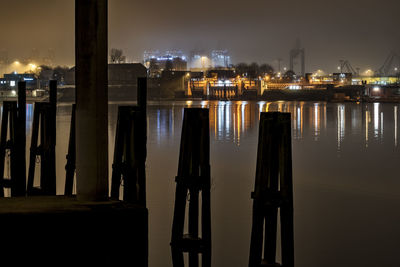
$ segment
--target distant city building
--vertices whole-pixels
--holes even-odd
[[[222,67],[224,67],[225,68],[230,66],[231,62],[231,60],[230,55],[229,55],[227,50],[213,50],[211,53],[212,66],[215,68]]]
[[[172,50],[168,51],[163,55],[158,51],[144,51],[144,66],[148,69],[149,77],[160,77],[163,70],[174,71],[187,71],[187,60],[185,56],[182,51],[178,50]]]
[[[23,81],[26,82],[27,89],[35,89],[37,86],[37,80],[34,74],[21,74],[14,72],[15,73],[8,74],[4,74],[4,78],[0,78],[0,89],[3,90],[17,90],[19,81]]]
[[[208,55],[207,55],[203,53],[192,53],[190,60],[190,68],[194,70],[199,70],[204,71],[207,69],[211,68],[211,61]]]

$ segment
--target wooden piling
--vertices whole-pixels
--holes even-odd
[[[26,156],[25,158],[26,150],[26,82],[18,82],[18,102],[14,101],[3,101],[3,108],[0,143],[0,180],[1,178],[0,187],[0,197],[4,197],[4,188],[11,188],[11,197],[20,196],[25,196],[26,192]],[[5,180],[4,173],[5,168],[4,161],[8,150],[10,153],[10,177]],[[7,139],[8,133],[10,137],[8,141]]]
[[[72,106],[72,110],[70,128],[69,142],[68,149],[68,153],[66,157],[67,161],[67,163],[65,167],[66,171],[66,175],[65,186],[64,194],[67,196],[72,196],[73,192],[73,188],[75,173],[76,149],[75,132],[75,128],[76,106],[74,103]]]
[[[294,267],[294,243],[293,220],[293,188],[292,180],[291,123],[290,113],[282,113],[276,112],[266,113],[262,112],[260,117],[259,140],[257,156],[256,179],[254,192],[252,193],[253,203],[253,220],[250,250],[249,267],[270,266],[275,266]],[[281,235],[281,242],[282,260],[281,264],[276,263],[277,229],[277,222],[278,207],[280,211]]]
[[[15,151],[16,155],[15,160],[16,158],[16,172],[15,181],[12,186],[12,196],[25,196],[26,192],[26,82],[18,82],[18,106],[17,115],[18,125],[16,129]]]
[[[4,188],[11,188],[11,196],[15,195],[15,186],[17,178],[16,177],[18,174],[18,167],[17,163],[18,157],[18,150],[16,149],[17,129],[19,123],[17,116],[17,102],[13,101],[4,101],[3,103],[2,122],[1,127],[0,150],[0,173],[1,177],[0,182],[0,197],[4,197]],[[4,164],[7,151],[11,152],[10,153],[10,176],[6,179],[4,176],[4,172],[5,168]],[[7,136],[9,133],[9,138],[7,141]]]
[[[147,78],[138,78],[138,87],[137,106],[119,106],[118,111],[117,127],[116,131],[111,190],[111,198],[118,200],[120,197],[120,188],[123,183],[123,200],[131,203],[135,203],[142,206],[146,207],[146,178],[145,167],[147,150],[146,146],[147,140],[147,120],[146,116],[147,94]]]
[[[56,195],[56,180],[55,157],[56,135],[55,131],[56,115],[53,103],[36,102],[34,106],[34,113],[32,127],[30,158],[28,176],[28,184],[27,189],[28,195]],[[40,172],[40,186],[34,189],[34,182],[36,162],[36,157],[39,156],[41,165]],[[40,138],[40,146],[38,144],[39,139]],[[40,128],[40,136],[39,135],[39,126]]]
[[[184,267],[184,261],[183,252],[189,252],[189,267],[197,267],[199,264],[199,253],[202,253],[202,266],[207,267],[211,266],[211,223],[210,200],[210,174],[209,151],[209,110],[197,108],[185,108],[181,140],[179,160],[175,201],[174,215],[172,228],[171,247],[173,267]],[[184,234],[185,212],[188,192],[190,195],[188,221],[189,234]],[[202,237],[199,237],[199,196],[200,192],[202,193],[201,216]]]

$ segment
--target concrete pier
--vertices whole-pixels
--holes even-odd
[[[108,199],[108,96],[107,77],[108,71],[107,67],[108,47],[108,0],[75,0],[76,15],[75,13],[76,41],[76,148],[76,160],[77,194],[79,200],[87,200],[98,201]]]
[[[148,216],[146,208],[119,201],[89,202],[79,201],[74,197],[54,196],[46,196],[42,197],[30,197],[0,198],[0,218],[3,231],[0,247],[3,263],[10,263],[15,266],[33,266],[37,264],[41,266],[77,265],[98,266],[147,266],[147,249],[148,239],[147,234]]]

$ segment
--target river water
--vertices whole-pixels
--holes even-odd
[[[172,266],[169,246],[173,212],[175,185],[174,179],[177,174],[179,147],[184,107],[205,107],[210,109],[212,201],[212,238],[213,266],[243,267],[248,265],[251,225],[252,203],[250,195],[254,185],[259,117],[260,112],[271,111],[292,112],[295,245],[295,258],[296,266],[312,267],[331,266],[386,266],[400,266],[400,175],[399,104],[372,104],[309,102],[253,102],[183,101],[179,102],[149,102],[148,117],[147,202],[149,210],[149,267]],[[57,193],[62,194],[64,189],[65,169],[70,123],[71,105],[61,103],[58,107],[57,126]],[[111,170],[118,104],[109,104],[109,157]],[[33,114],[32,105],[28,105],[27,130],[29,139]]]

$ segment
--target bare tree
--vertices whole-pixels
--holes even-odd
[[[112,48],[111,51],[110,57],[111,61],[111,63],[125,63],[126,59],[126,58],[123,54],[123,50],[121,49]]]

